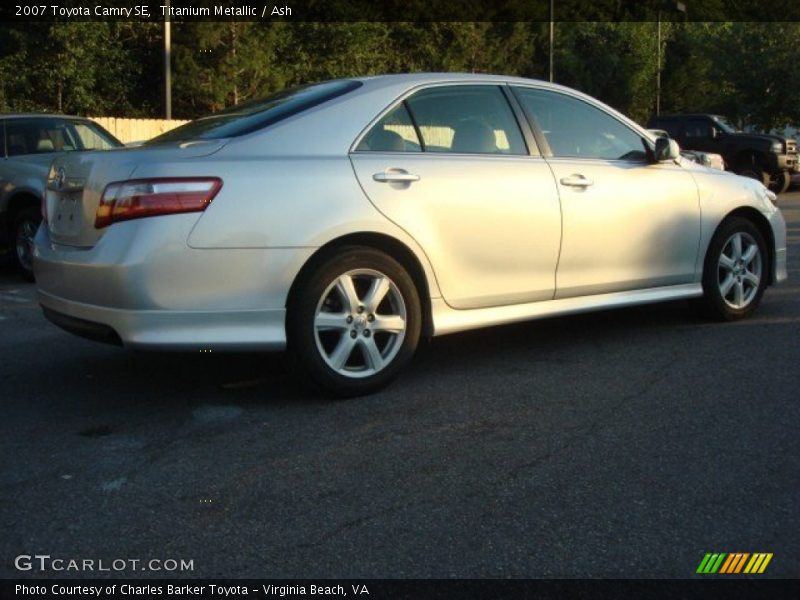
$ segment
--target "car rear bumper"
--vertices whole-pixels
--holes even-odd
[[[132,348],[170,350],[215,350],[219,351],[242,350],[281,350],[285,348],[285,309],[226,311],[122,310],[70,301],[38,290],[39,301],[47,318],[63,329],[82,337]]]
[[[197,215],[176,215],[114,224],[92,248],[70,247],[52,243],[46,227],[41,227],[35,240],[34,265],[40,303],[49,319],[64,329],[85,337],[122,344],[127,347],[184,350],[279,350],[285,347],[285,304],[291,284],[313,248],[256,249],[192,249],[185,242]]]

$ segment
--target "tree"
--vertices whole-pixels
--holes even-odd
[[[131,103],[132,89],[136,87],[141,64],[124,41],[126,34],[131,34],[131,29],[123,24],[107,22],[89,23],[71,22],[67,23],[30,23],[5,27],[4,46],[0,67],[3,109],[18,111],[52,111],[81,114],[129,114],[137,112],[137,107]]]
[[[633,22],[625,23],[594,22],[590,23],[560,23],[557,39],[556,70],[556,81],[594,96],[640,122],[646,121],[654,109],[657,53],[656,42],[656,24],[652,22]]]
[[[173,48],[174,64],[173,94],[176,118],[191,118],[207,114],[283,87],[286,82],[285,70],[276,55],[286,40],[284,25],[279,23],[203,22],[176,23]]]

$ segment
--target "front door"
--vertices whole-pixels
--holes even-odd
[[[582,99],[565,93],[531,87],[516,87],[515,94],[549,148],[547,160],[553,170],[560,195],[563,214],[563,239],[556,279],[556,298],[562,298],[690,283],[694,281],[700,234],[700,214],[698,190],[691,174],[674,162],[650,163],[641,135],[609,112]]]

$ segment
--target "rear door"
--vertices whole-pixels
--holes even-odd
[[[431,263],[446,303],[464,309],[552,299],[555,287],[555,273],[561,234],[561,213],[551,169],[535,149],[529,153],[521,128],[502,87],[495,84],[475,85],[436,85],[417,91],[395,105],[359,140],[350,156],[359,182],[372,203],[389,219],[409,233],[423,249]]]

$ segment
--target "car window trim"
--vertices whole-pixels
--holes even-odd
[[[416,135],[418,143],[420,147],[420,152],[422,153],[426,152],[426,145],[417,121],[408,104],[407,99],[405,99],[401,102],[403,107],[410,119]]]
[[[532,131],[529,123],[520,104],[517,99],[513,94],[508,84],[503,84],[501,88],[507,102],[511,108],[514,118],[521,133],[528,152],[528,156],[541,156],[538,143]]]
[[[512,95],[518,104],[532,132],[543,158],[550,158],[554,156],[547,140],[534,115],[531,114],[517,94],[516,88],[521,87],[526,87],[532,89],[543,90],[547,90],[548,88],[537,86],[528,86],[508,85],[509,89]]]
[[[505,97],[510,109],[516,120],[516,114],[503,89],[510,84],[505,81],[480,81],[454,81],[428,82],[412,87],[396,98],[375,117],[367,125],[358,135],[350,147],[348,154],[367,155],[391,154],[396,155],[420,155],[445,157],[454,156],[497,158],[543,158],[541,152],[537,154],[531,154],[531,149],[527,143],[522,126],[517,122],[518,129],[523,138],[527,153],[519,154],[471,153],[441,152],[424,151],[420,152],[360,150],[357,149],[364,137],[389,113],[415,93],[428,89],[440,87],[489,86],[499,88]],[[414,116],[407,104],[405,107],[413,122],[416,123]],[[421,137],[421,132],[417,132],[422,149],[424,142]]]
[[[549,159],[584,160],[592,160],[606,163],[611,162],[631,164],[650,164],[649,158],[642,160],[622,159],[607,159],[591,157],[580,157],[558,156],[554,155],[536,119],[525,106],[521,99],[515,96],[531,126],[537,141],[541,140],[544,158]],[[638,136],[642,140],[646,155],[650,155],[647,150],[653,151],[647,144],[650,140],[640,132],[605,109],[577,95],[568,93],[562,90],[539,85],[530,85],[514,83],[509,85],[512,93],[516,94],[518,89],[531,89],[539,91],[549,92],[570,98],[584,103],[598,110]]]

